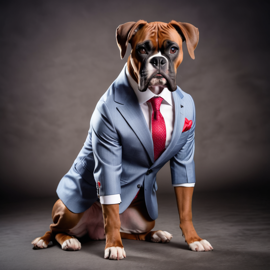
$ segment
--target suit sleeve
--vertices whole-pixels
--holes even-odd
[[[195,143],[195,134],[196,118],[195,105],[193,100],[191,96],[189,96],[190,101],[186,107],[185,117],[192,121],[192,125],[189,131],[185,131],[188,132],[186,140],[184,144],[178,153],[172,158],[171,157],[170,163],[172,183],[173,186],[185,186],[190,187],[194,186],[196,181],[195,176],[195,165],[194,161]],[[180,135],[184,134],[186,133],[183,133]]]
[[[111,115],[105,103],[103,102],[99,102],[94,112],[91,120],[92,134],[92,139],[93,153],[95,161],[94,176],[99,191],[101,202],[105,204],[118,203],[121,201],[120,196],[121,192],[120,179],[122,171],[122,147],[119,138],[112,120]]]

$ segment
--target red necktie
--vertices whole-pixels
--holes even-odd
[[[160,106],[162,102],[163,98],[161,97],[153,97],[147,102],[150,102],[153,108],[151,121],[152,123],[152,135],[154,146],[154,159],[157,160],[158,158],[162,153],[165,149],[166,137],[166,128],[164,119],[160,111]]]
[[[164,119],[161,113],[160,112],[160,106],[163,99],[162,97],[154,97],[149,100],[146,102],[150,102],[153,108],[151,121],[152,125],[152,135],[154,146],[154,159],[157,160],[158,158],[162,153],[165,149],[166,135],[166,128]],[[140,188],[139,190],[133,200],[135,200],[140,192]]]

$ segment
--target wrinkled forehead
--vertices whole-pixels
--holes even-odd
[[[181,43],[182,45],[182,38],[173,26],[169,24],[161,22],[153,22],[145,25],[140,29],[138,31],[133,38],[131,42],[132,48],[135,44],[142,43],[147,40],[151,41],[153,46],[157,49],[161,48],[164,44],[165,41],[168,40],[173,41],[180,45]]]

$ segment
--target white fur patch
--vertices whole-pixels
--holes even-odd
[[[106,249],[105,249],[104,253],[104,257],[105,259],[108,258],[112,260],[120,260],[125,258],[126,257],[126,253],[124,249],[125,248],[117,247],[110,247]]]
[[[48,245],[45,244],[44,240],[40,239],[42,237],[39,237],[37,238],[30,243],[33,244],[35,248],[41,248],[39,249],[47,248]]]
[[[167,62],[168,61],[166,57],[162,55],[160,51],[159,52],[155,54],[150,57],[149,57],[148,61],[149,61],[154,57],[163,57],[166,61]]]
[[[65,250],[74,250],[72,251],[80,250],[81,248],[81,243],[77,240],[79,239],[74,238],[70,238],[72,239],[65,240],[62,245],[62,249]]]
[[[196,241],[190,244],[189,243],[189,248],[193,251],[208,251],[213,250],[213,248],[211,244],[206,240],[202,240],[200,241]]]
[[[152,237],[151,240],[153,242],[161,242],[165,243],[166,242],[170,242],[170,241],[172,238],[173,237],[169,232],[165,231],[160,231],[160,230],[156,232],[155,232]]]

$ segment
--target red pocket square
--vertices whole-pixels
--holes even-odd
[[[191,127],[193,122],[191,121],[193,120],[187,120],[189,119],[185,118],[184,126],[183,127],[183,131],[182,132],[188,131]]]

